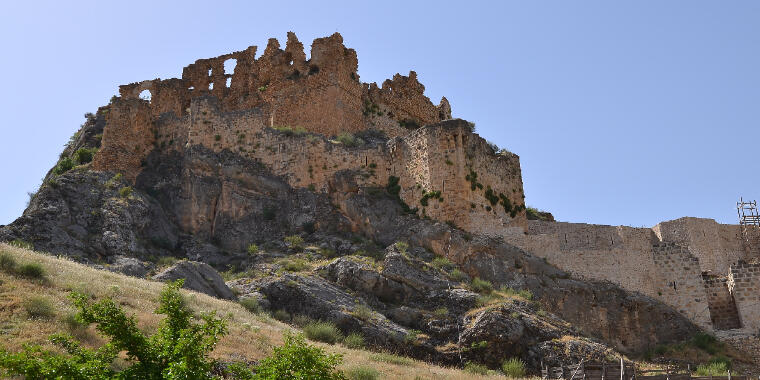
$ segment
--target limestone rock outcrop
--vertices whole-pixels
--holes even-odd
[[[184,280],[183,288],[189,289],[215,297],[225,299],[236,299],[235,295],[225,283],[220,274],[207,264],[201,262],[187,261],[183,260],[167,268],[154,276],[154,280],[166,282],[171,281],[175,281],[180,279]]]

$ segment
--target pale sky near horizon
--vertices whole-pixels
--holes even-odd
[[[757,158],[760,128],[760,1],[528,1],[487,2],[342,1],[338,2],[240,2],[153,1],[3,2],[0,6],[0,72],[4,73],[4,91],[0,92],[0,224],[7,224],[20,216],[27,202],[27,192],[36,189],[47,170],[54,165],[63,145],[84,121],[83,114],[107,103],[121,84],[156,78],[181,77],[182,68],[196,60],[258,45],[260,55],[269,37],[278,38],[284,47],[286,32],[294,31],[308,51],[312,40],[339,31],[348,47],[357,50],[361,81],[379,83],[395,74],[415,70],[434,104],[444,95],[451,101],[453,115],[476,123],[479,135],[520,155],[527,204],[552,212],[558,220],[601,224],[647,226],[683,216],[709,217],[724,223],[737,223],[735,204],[739,197],[760,199],[760,176]]]

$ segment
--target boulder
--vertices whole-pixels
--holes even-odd
[[[112,259],[112,263],[104,268],[110,271],[124,274],[130,276],[141,278],[144,278],[148,273],[152,269],[153,265],[132,257],[121,256],[117,256]]]
[[[225,283],[220,274],[210,266],[204,263],[191,261],[180,261],[153,277],[154,280],[161,281],[173,281],[179,279],[185,279],[184,288],[200,292],[215,297],[225,299],[236,299],[235,295]]]

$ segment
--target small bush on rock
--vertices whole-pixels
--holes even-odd
[[[458,269],[454,269],[450,274],[451,279],[455,281],[461,282],[466,280],[467,279],[467,275],[462,271]]]
[[[525,363],[521,359],[517,358],[510,358],[512,359],[505,360],[502,365],[502,372],[507,376],[513,378],[523,378],[525,375]]]
[[[354,332],[345,337],[342,343],[348,348],[355,349],[359,349],[364,348],[365,342],[364,337],[359,333]]]
[[[291,314],[286,311],[282,309],[280,309],[275,311],[271,316],[277,320],[284,322],[289,322],[291,319]]]
[[[128,186],[124,187],[119,190],[119,194],[122,198],[126,198],[130,197],[133,192],[133,188],[131,186]]]
[[[473,291],[484,294],[490,294],[493,290],[493,286],[490,281],[480,279],[479,277],[475,277],[471,283],[471,287]]]
[[[258,253],[259,252],[259,248],[258,245],[252,243],[248,245],[247,250],[248,254],[253,255]]]
[[[71,158],[67,157],[61,159],[58,163],[53,170],[54,174],[59,175],[60,175],[70,170],[74,167],[74,162]]]
[[[490,371],[489,370],[486,366],[479,364],[471,362],[467,362],[464,367],[464,371],[470,373],[480,375],[488,375]]]
[[[74,160],[79,164],[85,164],[91,162],[95,153],[97,152],[97,148],[87,149],[89,148],[79,148],[74,154]]]
[[[257,314],[261,313],[262,309],[258,302],[255,298],[251,297],[247,298],[245,298],[241,299],[239,303],[247,310],[252,313]]]
[[[353,315],[358,318],[365,321],[372,319],[374,313],[371,308],[365,305],[359,305],[353,309],[352,315]]]
[[[297,235],[292,235],[284,238],[284,242],[290,246],[290,247],[295,249],[299,249],[303,247],[304,239]]]
[[[298,379],[333,380],[343,380],[347,378],[336,368],[342,361],[342,356],[337,354],[326,354],[321,348],[307,344],[302,335],[285,334],[284,345],[273,349],[272,355],[262,360],[256,368],[256,373],[251,379],[283,380]]]
[[[308,338],[315,341],[324,343],[333,344],[342,340],[343,340],[343,335],[335,324],[331,322],[321,321],[314,321],[303,327],[303,332],[306,336]]]
[[[312,340],[330,344],[333,344],[342,340],[343,336],[342,334],[335,324],[325,321],[314,321],[303,327],[303,331],[307,338]]]

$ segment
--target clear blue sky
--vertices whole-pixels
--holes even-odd
[[[347,46],[358,50],[360,79],[380,82],[398,72],[416,70],[428,96],[436,103],[443,94],[451,101],[454,116],[472,120],[482,136],[520,155],[527,203],[550,211],[562,221],[648,226],[685,215],[714,218],[727,224],[736,222],[735,203],[739,196],[760,198],[758,164],[760,105],[760,1],[530,1],[437,2],[424,5],[410,1],[281,2],[139,1],[96,1],[64,2],[4,1],[0,7],[0,70],[4,77],[0,99],[0,171],[0,225],[20,217],[30,191],[35,189],[87,112],[93,112],[117,92],[118,85],[147,79],[181,77],[181,68],[195,60],[257,45],[263,50],[268,37],[277,37],[284,46],[286,32],[293,30],[308,48],[313,39],[340,31]]]

